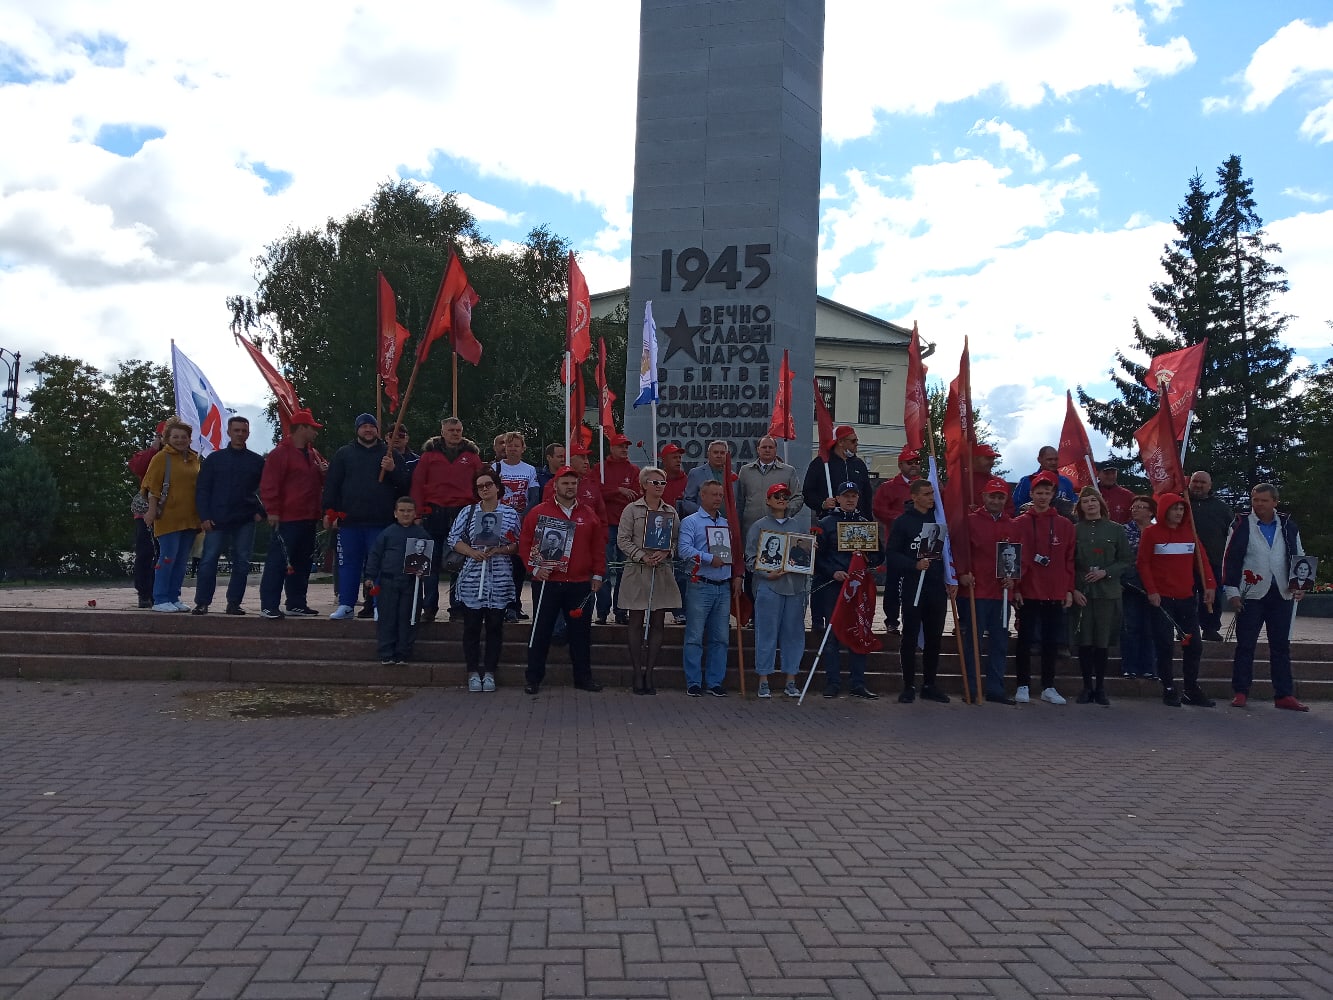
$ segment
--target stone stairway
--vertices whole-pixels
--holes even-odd
[[[257,617],[166,615],[135,611],[6,609],[0,611],[0,677],[48,680],[173,680],[239,683],[302,683],[463,687],[466,677],[462,664],[462,623],[435,622],[420,627],[414,664],[383,667],[375,655],[374,622],[362,620],[330,621],[325,618],[267,620]],[[1333,643],[1302,643],[1292,646],[1298,697],[1304,700],[1333,699]],[[593,674],[609,688],[628,687],[631,679],[623,627],[593,626]],[[1229,697],[1233,643],[1204,643],[1203,686],[1215,698]],[[528,634],[528,623],[507,625],[498,678],[500,686],[521,687]],[[662,665],[653,678],[660,689],[684,688],[680,665],[683,628],[668,625]],[[901,688],[897,648],[870,656],[867,684],[883,695]],[[1113,652],[1108,690],[1111,697],[1158,696],[1156,681],[1122,678]],[[946,634],[940,673],[941,687],[954,695],[962,691],[955,640]],[[1070,698],[1082,687],[1076,661],[1062,659],[1057,669],[1059,690]],[[547,684],[570,684],[567,650],[556,647],[549,658]],[[1272,697],[1266,678],[1266,644],[1259,644],[1253,699]],[[733,640],[727,688],[737,691],[735,644]],[[809,637],[803,671],[810,669],[820,636]],[[753,631],[744,632],[746,664],[753,671]],[[752,695],[756,681],[752,672],[745,679]],[[820,691],[820,677],[810,689]]]

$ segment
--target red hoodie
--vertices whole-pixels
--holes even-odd
[[[550,579],[559,582],[587,582],[594,575],[605,577],[606,570],[606,526],[591,507],[578,500],[570,518],[566,518],[564,512],[554,499],[547,499],[533,507],[524,518],[518,552],[524,559],[530,571],[538,567],[539,561],[534,542],[538,519],[543,516],[572,521],[575,525],[574,542],[566,570],[551,573]]]
[[[1025,600],[1049,600],[1062,601],[1074,591],[1075,573],[1074,566],[1075,526],[1052,507],[1043,512],[1031,510],[1013,521],[1013,540],[1022,544],[1022,567],[1018,590]],[[1044,566],[1037,562],[1038,555],[1049,561]]]
[[[625,509],[633,500],[624,496],[619,490],[623,487],[628,488],[636,494],[635,499],[642,496],[639,481],[640,468],[628,460],[619,461],[609,456],[602,461],[600,469],[595,467],[590,473],[598,478],[607,516],[607,523],[612,526],[618,525]]]
[[[975,581],[974,594],[977,599],[1001,599],[1003,594],[999,579],[995,574],[997,546],[1000,542],[1016,541],[1014,520],[1002,514],[998,520],[985,510],[973,511],[969,516],[971,548],[971,565]]]
[[[323,516],[322,495],[327,464],[312,445],[304,451],[293,444],[288,436],[266,455],[258,494],[268,516],[277,516],[280,522],[317,520]]]
[[[1143,528],[1139,545],[1136,566],[1147,593],[1175,599],[1186,599],[1194,596],[1195,570],[1202,564],[1205,589],[1215,589],[1216,585],[1207,558],[1200,560],[1196,554],[1197,539],[1188,502],[1180,494],[1166,493],[1156,497],[1161,519]],[[1186,502],[1185,517],[1177,528],[1168,527],[1165,522],[1166,513],[1174,504]]]

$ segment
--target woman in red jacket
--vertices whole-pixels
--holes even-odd
[[[1195,573],[1202,571],[1205,605],[1213,602],[1216,585],[1208,561],[1200,558],[1198,542],[1185,498],[1179,494],[1167,493],[1157,497],[1160,520],[1143,528],[1136,563],[1150,605],[1154,608],[1152,622],[1159,677],[1163,685],[1163,701],[1167,706],[1178,707],[1182,704],[1211,708],[1214,704],[1198,686],[1199,666],[1202,658],[1201,635],[1195,591]],[[1174,635],[1177,629],[1183,637],[1183,695],[1174,687],[1172,661]]]

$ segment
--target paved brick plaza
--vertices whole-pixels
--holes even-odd
[[[535,700],[508,689],[491,696],[422,689],[390,709],[350,718],[203,721],[181,716],[183,684],[0,684],[0,996],[19,998],[256,997],[1151,997],[1333,997],[1333,843],[1329,756],[1333,705],[1299,716],[1272,710],[1170,710],[1146,699],[1096,706],[1002,708],[812,701],[694,700],[672,691],[654,699],[553,687]]]

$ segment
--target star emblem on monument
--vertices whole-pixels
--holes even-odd
[[[669,338],[664,361],[668,361],[678,351],[682,350],[688,353],[695,362],[699,364],[699,359],[695,349],[694,336],[706,327],[690,325],[686,319],[685,309],[681,308],[675,325],[662,330]]]

